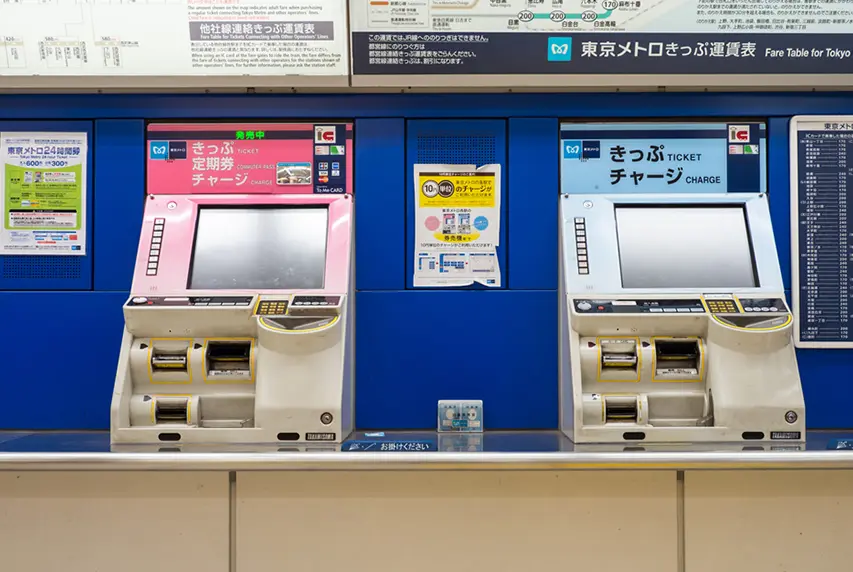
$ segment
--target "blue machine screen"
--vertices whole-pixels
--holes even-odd
[[[724,123],[564,123],[561,127],[561,192],[571,194],[764,192],[766,188],[766,129],[764,123],[741,122]]]

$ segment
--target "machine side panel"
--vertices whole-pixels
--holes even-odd
[[[129,291],[132,282],[135,256],[137,250],[144,206],[145,165],[144,160],[144,120],[110,120],[95,121],[95,151],[98,160],[95,165],[94,246],[97,256],[94,267],[94,290]]]
[[[563,242],[566,238],[562,224],[562,214],[558,217],[560,225],[558,241],[559,277],[559,287],[558,291],[559,303],[559,318],[560,328],[558,338],[559,350],[559,383],[560,405],[560,428],[568,437],[573,437],[574,423],[574,398],[571,368],[571,337],[569,317],[568,295],[565,278],[566,267],[563,256],[565,247]],[[560,212],[566,202],[561,199],[560,204]]]
[[[559,123],[557,119],[517,118],[509,120],[508,201],[508,227],[513,230],[509,234],[508,254],[509,266],[513,267],[507,284],[510,289],[554,290],[558,279],[556,266],[552,263],[556,256],[558,236],[555,221],[557,208],[556,191],[559,187]]]
[[[501,223],[497,253],[502,279],[501,288],[492,288],[477,284],[460,288],[470,290],[485,289],[506,289],[510,274],[507,266],[508,232],[507,215],[508,211],[507,168],[507,124],[506,120],[416,120],[407,122],[406,157],[406,181],[404,193],[406,204],[406,221],[407,225],[405,254],[406,274],[406,288],[413,289],[415,229],[414,173],[414,164],[448,164],[481,166],[489,164],[500,164],[502,197],[500,211]]]
[[[406,283],[405,211],[406,205],[405,142],[405,120],[401,118],[385,119],[365,119],[356,121],[355,130],[356,141],[355,150],[358,169],[355,175],[356,187],[360,190],[355,205],[355,214],[358,236],[355,247],[359,262],[355,271],[357,289],[362,290],[403,290]]]
[[[441,399],[483,399],[485,429],[556,429],[558,425],[558,359],[554,333],[558,332],[556,291],[495,291],[488,294],[457,291],[358,292],[357,297],[359,318],[356,327],[356,337],[360,340],[357,364],[356,426],[360,429],[409,429],[436,430],[437,401]]]
[[[0,132],[74,132],[87,134],[88,153],[85,164],[86,174],[86,186],[85,193],[86,215],[84,223],[86,230],[86,254],[81,256],[53,255],[0,255],[0,290],[91,290],[93,279],[94,242],[93,237],[93,189],[96,175],[93,170],[95,149],[93,123],[89,121],[0,121]],[[0,177],[5,177],[5,173],[0,173]],[[4,114],[0,110],[0,118]]]
[[[123,330],[122,304],[127,300],[125,293],[87,292],[44,293],[40,292],[1,292],[0,297],[0,313],[16,325],[3,330],[2,344],[5,367],[3,381],[5,406],[0,417],[0,428],[8,430],[103,430],[109,428],[110,401]]]
[[[785,118],[771,118],[768,122],[768,200],[782,278],[786,290],[791,289],[791,209],[789,185],[789,120]],[[792,298],[788,297],[789,303]]]

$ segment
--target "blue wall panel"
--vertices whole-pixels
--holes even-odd
[[[508,283],[509,289],[556,289],[558,285],[558,222],[559,168],[560,149],[559,142],[559,121],[555,119],[522,118],[509,120],[508,199],[508,252],[509,266],[512,270]]]
[[[403,167],[405,160],[405,121],[401,119],[365,119],[355,121],[355,197],[354,202],[356,231],[358,238],[356,242],[356,288],[360,290],[401,290],[405,288],[405,197],[406,179]]]
[[[164,95],[0,95],[0,121],[36,121],[55,129],[58,122],[77,121],[91,130],[94,120],[94,197],[90,197],[92,266],[82,274],[96,293],[50,292],[0,292],[0,307],[6,326],[0,334],[0,356],[13,367],[4,380],[9,402],[38,404],[30,408],[5,408],[0,428],[105,428],[122,327],[121,311],[138,241],[144,177],[143,119],[293,119],[335,116],[355,119],[357,307],[357,424],[361,427],[434,428],[438,398],[484,398],[488,428],[553,428],[557,426],[557,326],[556,261],[559,118],[767,118],[769,127],[768,168],[770,206],[786,288],[790,288],[788,120],[796,114],[853,114],[853,95],[846,93],[658,93],[554,94]],[[407,127],[421,119],[471,127],[473,118],[504,127],[504,251],[504,290],[404,290],[411,283],[412,237],[411,174],[407,159]],[[807,420],[811,428],[853,428],[853,386],[848,382],[852,350],[800,350],[798,356],[808,406]],[[29,290],[82,287],[40,281],[15,287]]]
[[[487,429],[552,429],[557,427],[558,414],[557,295],[555,291],[419,291],[398,292],[358,292],[357,297],[356,423],[359,428],[412,429],[435,429],[437,422],[437,402],[441,399],[482,399],[484,403],[484,422]]]
[[[1,292],[0,297],[0,313],[4,318],[0,359],[4,365],[3,382],[3,406],[0,412],[0,429],[107,429],[109,425],[109,410],[123,327],[122,305],[126,296],[120,293],[70,292]]]
[[[95,262],[95,290],[125,291],[130,289],[142,220],[145,191],[145,163],[144,120],[100,120],[95,122],[96,160],[95,167],[94,238],[97,255]]]
[[[86,159],[86,187],[85,191],[86,211],[86,254],[81,256],[49,255],[0,255],[0,290],[88,290],[92,288],[93,246],[93,182],[95,178],[93,171],[94,144],[92,123],[88,121],[3,121],[3,100],[0,96],[0,132],[8,131],[31,132],[41,131],[66,132],[86,132],[88,141],[88,151]],[[0,177],[6,177],[1,171]]]
[[[488,164],[501,164],[501,176],[502,199],[500,211],[501,223],[497,253],[501,274],[501,290],[507,287],[509,272],[507,261],[507,214],[508,210],[507,171],[507,122],[502,120],[417,120],[407,122],[406,157],[405,171],[406,181],[405,190],[407,231],[406,236],[406,288],[413,288],[415,228],[415,211],[417,207],[414,196],[414,174],[413,169],[415,164],[454,164],[482,166]],[[476,284],[456,289],[498,289]]]

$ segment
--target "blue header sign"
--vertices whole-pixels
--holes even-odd
[[[853,198],[853,116],[842,117],[794,117],[791,122],[791,140],[797,147],[791,158],[791,195],[796,211],[792,221],[792,296],[795,325],[795,342],[798,347],[829,348],[853,348],[853,282],[853,270],[850,266],[853,238],[849,209]]]
[[[564,123],[561,127],[561,194],[660,193],[693,193],[764,192],[766,188],[766,131],[764,123],[740,122],[726,123]]]

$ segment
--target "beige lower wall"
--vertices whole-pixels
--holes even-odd
[[[634,572],[678,572],[678,525],[677,474],[673,471],[527,472],[523,471],[315,472],[239,472],[236,491],[235,572],[391,571],[422,572],[448,568],[515,572],[529,569],[630,570]],[[0,472],[0,572],[229,572],[230,551],[229,481],[226,472]],[[846,572],[853,569],[853,471],[689,471],[684,474],[684,572]]]
[[[0,472],[0,572],[229,572],[229,482],[227,473],[130,472],[124,473],[90,472]]]
[[[634,572],[677,572],[677,488],[675,472],[417,472],[313,472],[237,473],[237,572],[304,572],[346,570],[353,572],[433,572],[440,570],[492,571],[557,570],[630,570]]]
[[[688,471],[685,475],[685,550],[686,572],[847,572],[853,570],[853,471],[800,470],[796,471]]]

